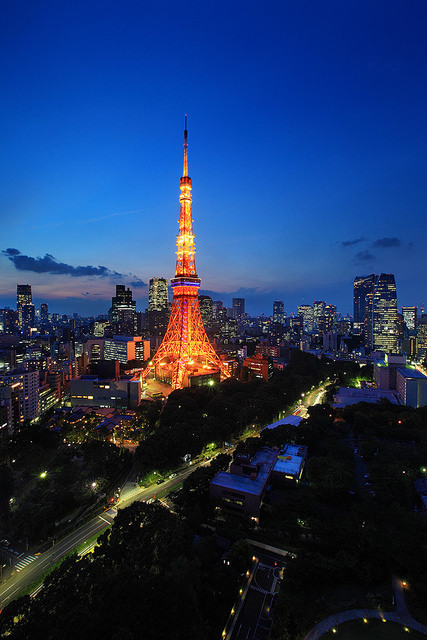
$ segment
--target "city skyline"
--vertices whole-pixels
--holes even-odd
[[[353,278],[374,272],[395,274],[399,306],[421,306],[425,300],[426,241],[424,168],[426,88],[421,80],[426,61],[423,30],[427,9],[422,3],[326,3],[307,12],[288,3],[273,3],[261,12],[255,3],[225,7],[189,3],[184,16],[180,5],[171,4],[166,16],[158,9],[125,2],[120,9],[93,1],[88,8],[78,1],[72,15],[62,6],[7,6],[2,50],[7,63],[3,72],[2,136],[7,160],[1,184],[2,227],[0,305],[15,307],[17,284],[31,283],[35,305],[46,302],[54,313],[106,314],[117,283],[131,288],[140,311],[147,307],[149,278],[173,276],[177,204],[177,178],[181,172],[183,113],[189,113],[189,139],[192,151],[193,206],[201,291],[231,306],[232,298],[244,298],[249,315],[271,314],[274,300],[283,300],[287,312],[320,299],[336,305],[341,313],[352,313]]]

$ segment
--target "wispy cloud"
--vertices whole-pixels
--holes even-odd
[[[25,255],[15,248],[8,248],[2,251],[2,252],[14,265],[17,270],[22,271],[31,271],[37,273],[43,273],[69,275],[72,277],[83,277],[92,276],[102,278],[107,278],[114,281],[121,280],[127,281],[132,280],[132,284],[139,287],[146,286],[144,282],[139,278],[131,274],[122,274],[118,272],[101,265],[97,266],[90,265],[80,266],[75,266],[57,261],[53,255],[46,253],[44,257],[33,257]]]
[[[104,216],[95,217],[79,220],[79,225],[90,224],[90,223],[99,222],[111,218],[119,216],[123,216],[133,214],[140,213],[144,211],[144,209],[136,209],[138,210],[133,210],[117,212],[103,215]],[[55,222],[49,223],[42,225],[36,225],[32,227],[33,229],[54,228],[60,227],[66,224],[68,225],[69,221],[65,220],[61,222]]]
[[[368,251],[366,250],[367,251],[362,251],[358,253],[357,253],[355,257],[358,262],[364,262],[371,261],[376,259],[374,255]]]
[[[365,240],[364,236],[359,238],[351,240],[342,241],[342,246],[345,247],[353,246]]]
[[[402,246],[402,242],[399,238],[393,237],[392,238],[384,237],[373,242],[372,246],[374,247],[383,248],[390,248],[395,247]]]

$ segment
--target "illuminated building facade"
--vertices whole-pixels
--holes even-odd
[[[212,297],[205,295],[199,295],[199,301],[201,313],[204,325],[207,330],[212,328],[213,322],[213,310]]]
[[[373,303],[373,348],[387,352],[395,352],[397,349],[397,300],[395,279],[393,274],[380,274],[377,278],[374,294]]]
[[[402,312],[404,324],[407,331],[415,331],[417,326],[417,316],[418,308],[415,306],[402,306]]]
[[[31,328],[35,326],[35,308],[32,302],[32,294],[31,285],[21,285],[17,284],[17,301],[18,323],[20,331],[26,336],[30,335]]]
[[[201,281],[196,272],[195,257],[195,243],[193,231],[191,184],[191,179],[188,174],[188,157],[187,122],[185,118],[183,175],[180,180],[180,209],[179,228],[177,238],[177,253],[175,277],[171,281],[173,296],[172,308],[166,334],[152,361],[142,374],[145,379],[151,369],[154,369],[156,377],[169,382],[174,390],[191,385],[193,377],[206,376],[210,371],[221,372],[221,377],[226,378],[230,375],[210,343],[204,327],[199,304],[199,289]]]
[[[148,307],[148,311],[162,311],[168,308],[169,303],[168,296],[168,287],[167,280],[163,278],[154,277],[149,280],[149,290]]]
[[[168,325],[169,317],[169,307],[168,288],[167,279],[155,277],[149,280],[149,288],[148,309],[146,312],[146,318],[148,325],[148,329],[151,336],[158,335],[164,336]]]
[[[274,301],[273,304],[273,323],[283,325],[284,323],[285,318],[284,305],[283,301]]]
[[[121,335],[134,336],[136,332],[136,303],[132,298],[132,291],[123,285],[116,285],[116,295],[112,299],[112,305],[109,312],[110,322],[113,325],[114,331],[117,335]]]
[[[242,298],[233,298],[232,300],[233,318],[237,320],[241,319],[245,312],[245,300]]]
[[[297,308],[298,316],[302,318],[304,330],[307,332],[311,332],[313,329],[314,316],[313,313],[313,307],[310,305],[299,305]]]

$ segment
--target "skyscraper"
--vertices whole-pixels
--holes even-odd
[[[167,280],[162,277],[154,277],[149,280],[149,290],[148,307],[148,311],[162,311],[168,308],[169,303],[168,296],[168,287]]]
[[[110,323],[112,324],[114,333],[118,335],[123,335],[134,336],[136,332],[136,303],[132,298],[132,291],[124,285],[116,285],[116,296],[112,297],[112,305],[109,314]]]
[[[371,293],[372,295],[375,282],[375,274],[371,274],[367,276],[356,276],[354,280],[354,291],[353,302],[354,304],[353,309],[354,323],[360,327],[364,324],[366,316],[367,295]]]
[[[397,300],[395,279],[393,274],[386,274],[382,273],[377,278],[374,295],[373,320],[373,348],[388,352],[395,352],[397,349]]]
[[[17,284],[17,302],[18,324],[20,331],[25,335],[30,335],[30,330],[35,324],[35,308],[32,302],[32,294],[31,285],[21,285]]]
[[[241,319],[245,312],[245,300],[242,298],[233,298],[232,300],[233,318],[237,320]]]
[[[313,329],[313,307],[310,305],[299,305],[297,308],[298,316],[302,317],[303,323],[303,327],[306,332],[311,332]]]
[[[192,201],[191,192],[192,188],[188,170],[187,118],[185,118],[183,175],[180,181],[180,208],[179,229],[177,239],[177,253],[175,277],[171,281],[173,292],[173,300],[169,322],[165,336],[150,365],[143,372],[144,378],[154,366],[157,377],[170,381],[173,389],[178,389],[192,384],[193,379],[210,379],[211,374],[220,372],[222,378],[229,377],[229,373],[210,343],[204,327],[199,304],[199,295],[200,279],[197,275],[195,261],[195,247],[191,206]]]
[[[313,306],[313,320],[314,328],[318,328],[319,326],[320,318],[325,315],[325,309],[326,305],[325,301],[314,301]]]
[[[199,295],[199,301],[201,314],[203,321],[205,329],[211,329],[213,322],[213,302],[211,297],[206,295]]]
[[[274,301],[273,304],[273,323],[278,324],[284,324],[285,315],[284,312],[284,305],[283,301]]]
[[[404,324],[407,331],[415,331],[417,324],[417,314],[418,308],[415,306],[409,306],[411,307],[405,306],[407,307],[402,307],[402,312]]]

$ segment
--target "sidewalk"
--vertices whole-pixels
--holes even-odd
[[[373,609],[356,609],[340,612],[332,615],[320,622],[307,633],[303,640],[317,640],[323,636],[326,632],[344,622],[357,619],[370,618],[382,619],[400,624],[417,631],[427,636],[427,625],[420,623],[412,617],[407,608],[404,596],[402,581],[397,577],[393,575],[393,588],[395,596],[396,606],[395,611],[389,612]]]

